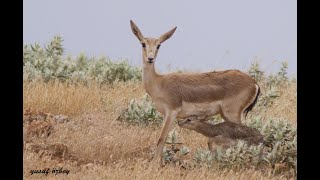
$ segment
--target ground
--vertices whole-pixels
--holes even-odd
[[[232,178],[241,179],[287,179],[286,174],[275,175],[272,170],[259,171],[252,168],[241,170],[226,170],[202,167],[188,169],[173,165],[168,165],[164,167],[151,167],[150,163],[161,128],[154,126],[143,127],[130,125],[117,121],[118,116],[126,109],[131,99],[142,97],[145,93],[141,83],[117,83],[113,85],[104,85],[94,84],[79,85],[57,82],[44,83],[40,82],[24,82],[23,86],[24,130],[24,148],[23,153],[24,179],[60,178],[65,179],[228,179]],[[281,89],[285,94],[278,98],[269,109],[257,108],[248,114],[260,116],[265,119],[269,116],[283,118],[296,124],[296,84]],[[182,129],[175,125],[175,129],[179,132],[180,141],[192,150],[188,156],[190,162],[196,148],[207,148],[207,138],[193,131]],[[49,174],[37,173],[31,174],[31,170],[43,170],[49,168]],[[60,168],[61,172],[56,174],[52,171]]]

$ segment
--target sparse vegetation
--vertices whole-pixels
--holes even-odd
[[[129,65],[127,61],[122,61],[114,62],[104,57],[98,58],[89,58],[82,54],[74,59],[70,57],[63,59],[62,55],[64,51],[62,45],[62,40],[60,36],[55,36],[51,42],[47,46],[41,47],[38,42],[33,45],[24,45],[23,56],[23,74],[25,82],[37,79],[41,79],[46,82],[53,80],[67,81],[75,83],[79,82],[86,83],[94,81],[102,84],[105,83],[113,83],[119,81],[137,81],[141,80],[141,69]]]
[[[248,74],[258,82],[261,82],[259,81],[263,80],[264,76],[264,72],[261,70],[259,62],[256,60],[254,60],[251,64],[251,65],[248,71]]]
[[[226,149],[218,149],[216,153],[210,153],[207,149],[207,138],[195,132],[180,128],[175,125],[174,130],[170,133],[163,153],[166,165],[158,170],[155,166],[148,169],[161,128],[163,118],[155,109],[151,99],[146,94],[141,83],[141,70],[131,66],[125,61],[115,63],[105,58],[89,58],[82,54],[74,59],[70,57],[63,58],[62,39],[57,35],[49,44],[42,47],[38,44],[30,45],[24,45],[23,72],[24,80],[23,88],[24,128],[24,179],[44,178],[43,174],[31,175],[29,170],[59,167],[70,170],[69,175],[57,175],[69,179],[133,179],[188,179],[232,179],[235,175],[240,179],[296,179],[297,163],[296,101],[296,81],[287,76],[288,64],[284,62],[278,73],[267,76],[260,68],[256,61],[247,72],[258,81],[262,92],[256,105],[244,121],[248,126],[256,129],[264,135],[265,145],[249,146],[240,140],[237,145]],[[220,116],[216,116],[210,121],[215,124],[223,121]]]
[[[128,123],[138,125],[151,125],[149,124],[161,125],[163,118],[159,112],[157,111],[152,103],[151,97],[146,94],[139,100],[135,99],[131,100],[129,104],[127,109],[120,115],[118,119],[121,121],[125,121]]]

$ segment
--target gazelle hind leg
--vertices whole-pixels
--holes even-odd
[[[231,96],[222,103],[220,113],[224,120],[235,123],[240,124],[242,124],[241,118],[242,118],[244,112],[255,100],[256,99],[259,88],[257,85],[256,86],[248,87],[248,89],[244,91],[241,92],[235,96]]]
[[[223,108],[220,114],[223,119],[228,122],[234,122],[232,123],[242,124],[241,119],[242,112],[241,114],[240,111],[241,110],[234,110],[227,107],[226,107],[224,108]]]

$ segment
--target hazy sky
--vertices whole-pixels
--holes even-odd
[[[82,52],[89,56],[99,57],[104,56],[114,59],[128,59],[132,65],[141,65],[141,46],[131,31],[129,20],[131,19],[135,22],[146,37],[158,37],[175,26],[178,27],[174,35],[161,46],[155,65],[160,72],[164,72],[170,64],[171,69],[180,69],[194,71],[206,71],[211,70],[234,69],[246,70],[254,59],[259,59],[263,70],[270,72],[278,71],[281,61],[287,60],[289,64],[289,74],[296,75],[297,69],[297,0],[205,0],[199,1],[189,0],[163,0],[159,1],[149,0],[90,0],[23,0],[23,33],[24,43],[31,43],[38,42],[42,44],[49,43],[55,34],[60,34],[64,40],[65,54],[75,56]]]

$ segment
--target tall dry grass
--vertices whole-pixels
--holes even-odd
[[[42,144],[48,144],[61,143],[65,144],[72,153],[83,160],[89,162],[102,161],[103,165],[93,163],[89,163],[82,165],[75,165],[66,161],[58,162],[47,157],[39,157],[39,154],[24,149],[24,179],[45,178],[43,174],[30,175],[30,170],[35,169],[59,167],[63,167],[70,170],[69,175],[56,175],[64,179],[287,179],[287,174],[278,175],[274,175],[272,171],[259,171],[252,169],[238,171],[201,168],[196,168],[189,170],[185,170],[169,165],[159,169],[152,169],[148,172],[148,166],[160,131],[160,127],[144,127],[132,126],[116,121],[117,118],[126,107],[131,99],[141,97],[145,92],[140,83],[117,83],[113,85],[101,85],[93,83],[85,85],[77,84],[79,85],[57,82],[51,82],[47,83],[39,82],[24,82],[23,87],[23,105],[24,109],[33,108],[54,114],[61,114],[69,116],[71,122],[56,124],[54,127],[54,131],[48,138],[42,139],[33,139],[31,143]],[[292,85],[280,90],[284,93],[271,107],[260,113],[261,116],[280,117],[294,122],[296,119],[296,85]],[[179,128],[175,126],[181,137],[179,141],[185,144],[191,149],[190,158],[192,157],[196,148],[207,148],[206,138],[195,132]],[[54,175],[49,174],[48,178],[54,178]],[[254,110],[253,114],[260,114]]]
[[[103,110],[110,110],[107,108],[118,107],[124,107],[129,99],[140,96],[144,93],[143,87],[134,83],[119,83],[115,85],[102,85],[98,83],[92,83],[84,85],[82,84],[74,84],[62,83],[58,81],[53,81],[46,83],[39,81],[33,82],[23,82],[23,105],[24,109],[31,107],[55,114],[62,114],[70,116],[77,116],[86,113],[103,112]]]
[[[294,124],[298,123],[297,122],[297,84],[293,82],[289,83],[287,83],[281,86],[279,86],[277,94],[280,95],[274,101],[271,105],[265,106],[258,106],[256,105],[248,115],[249,118],[252,117],[258,116],[262,118],[262,120],[266,120],[270,118],[271,117],[273,118],[286,120]],[[261,87],[261,92],[262,94],[266,94],[268,87],[264,87],[263,83]],[[262,99],[260,97],[258,100]]]
[[[281,118],[289,121],[292,123],[296,123],[297,121],[297,88],[296,83],[291,83],[279,89],[279,93],[280,95],[270,108],[267,108],[263,111],[258,113],[262,116],[267,117],[273,116],[271,117]]]

